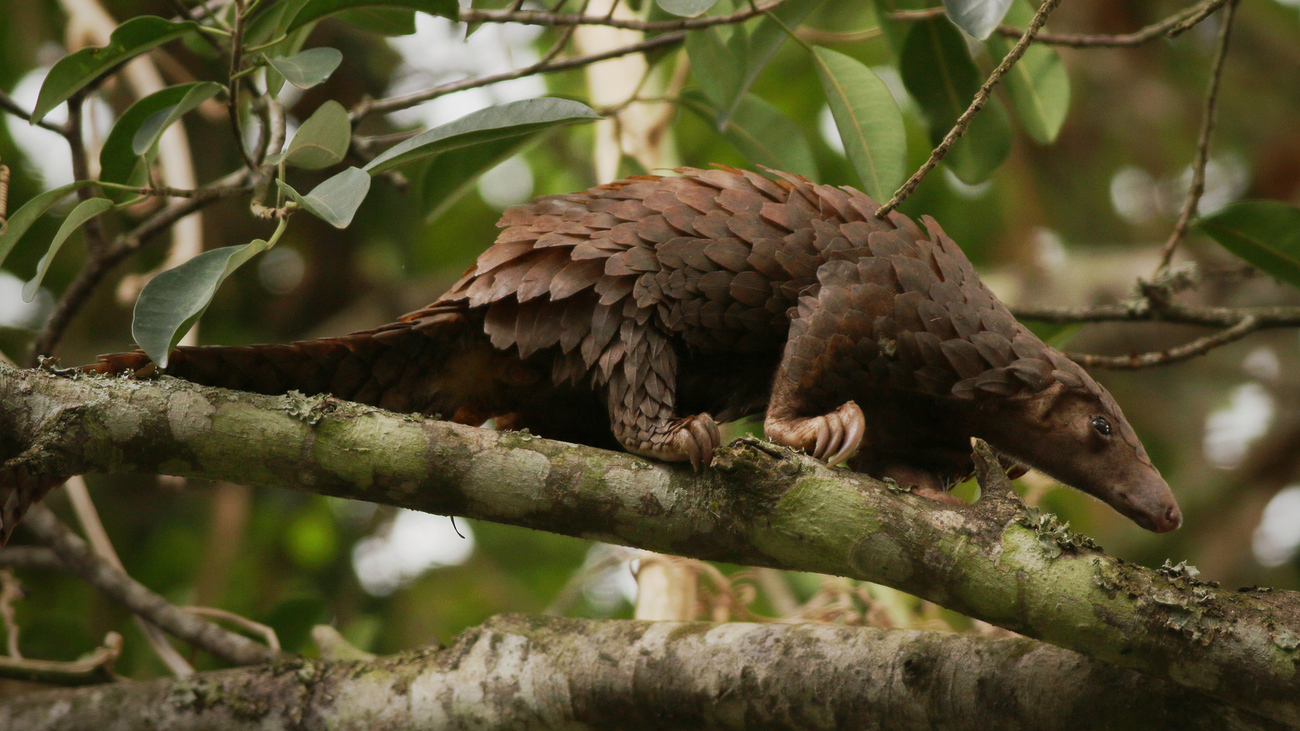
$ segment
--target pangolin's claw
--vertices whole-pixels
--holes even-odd
[[[861,409],[853,401],[849,401],[828,414],[806,418],[780,419],[769,418],[765,424],[765,432],[771,440],[792,448],[804,450],[816,458],[826,460],[831,467],[842,462],[860,447],[866,431],[865,417]]]

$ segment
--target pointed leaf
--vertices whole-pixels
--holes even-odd
[[[52,262],[63,244],[70,235],[87,221],[113,207],[113,202],[105,198],[90,198],[79,203],[60,227],[47,250],[38,263],[34,277],[23,286],[22,295],[24,302],[32,302]]]
[[[456,0],[308,0],[287,25],[286,32],[290,32],[306,24],[345,10],[367,7],[404,8],[441,16],[456,20],[458,16],[459,6]]]
[[[294,55],[285,57],[268,58],[267,62],[289,83],[301,89],[308,89],[326,80],[341,63],[343,54],[336,49],[328,47],[310,49]]]
[[[333,100],[327,100],[300,127],[282,156],[272,156],[267,161],[276,165],[280,160],[276,157],[281,157],[286,164],[306,169],[321,169],[337,164],[347,153],[351,136],[351,126],[347,112],[342,105]]]
[[[304,196],[282,181],[277,179],[277,185],[305,210],[320,218],[336,228],[346,228],[351,222],[357,210],[365,198],[370,188],[371,178],[363,171],[355,167],[350,167],[321,183],[308,194]]]
[[[874,72],[854,59],[818,46],[812,53],[826,97],[849,159],[862,181],[864,192],[882,202],[902,183],[906,175],[906,135],[901,113],[890,91]]]
[[[31,120],[33,124],[41,120],[55,107],[69,98],[103,74],[120,64],[197,28],[197,24],[190,21],[175,23],[153,16],[139,16],[124,22],[112,32],[108,46],[85,48],[62,58],[54,64],[42,85]]]
[[[240,266],[268,247],[267,242],[259,239],[245,245],[225,247],[205,252],[174,268],[163,272],[151,279],[142,290],[134,309],[132,331],[135,341],[156,364],[165,368],[172,350],[207,308],[221,283]]]
[[[147,96],[131,105],[116,122],[105,141],[100,153],[100,180],[118,184],[142,186],[147,184],[148,159],[163,130],[181,116],[221,91],[225,87],[213,82],[199,82],[168,87]],[[108,197],[120,203],[131,198],[135,194],[119,191],[108,191]],[[137,141],[142,143],[143,150],[136,153]],[[152,131],[142,133],[147,128]]]
[[[721,129],[737,112],[737,108],[764,69],[789,37],[787,31],[796,29],[810,13],[825,0],[787,0],[760,20],[748,37],[741,76],[727,98],[721,101],[717,124]],[[737,33],[743,29],[737,28]]]
[[[961,35],[953,25],[940,17],[915,23],[904,44],[900,60],[902,81],[928,118],[931,143],[937,145],[946,135],[973,99],[982,81]],[[1008,117],[1002,105],[994,97],[974,119],[964,135],[951,149],[944,161],[960,179],[969,184],[981,183],[996,169],[1009,152],[1012,140]]]
[[[516,154],[533,140],[528,135],[492,141],[441,153],[431,159],[422,176],[421,193],[426,222],[432,221],[444,213],[460,198],[471,189],[481,175]]]
[[[709,10],[719,0],[656,0],[656,4],[661,8],[669,13],[682,17],[696,17]]]
[[[553,127],[601,119],[600,115],[581,103],[563,99],[543,97],[497,105],[469,114],[454,121],[424,132],[389,149],[370,162],[364,169],[373,175],[412,161],[453,149],[511,137],[529,134]]]
[[[1225,248],[1278,280],[1300,287],[1300,208],[1278,201],[1244,201],[1231,204],[1213,215],[1200,219],[1198,226]]]
[[[948,15],[952,22],[978,40],[985,40],[1002,21],[1013,0],[942,0]]]
[[[2,264],[14,246],[34,223],[68,194],[80,188],[90,184],[95,181],[77,181],[42,193],[30,199],[9,217],[4,232],[0,234],[0,264]]]
[[[1036,141],[1042,144],[1048,144],[1054,141],[1069,111],[1070,86],[1067,72],[1057,52],[1047,45],[1035,44],[1029,47],[1018,63],[1011,68],[1004,80],[1016,114],[1026,132]],[[1027,0],[1015,0],[1006,18],[1008,22],[1023,27],[1033,20],[1034,10]],[[986,47],[992,59],[999,61],[1009,52],[1013,44],[1010,39],[995,36],[986,41]]]
[[[735,97],[743,79],[743,59],[723,40],[718,27],[707,27],[687,33],[685,46],[695,80],[716,108],[730,103]],[[732,33],[743,34],[744,28],[735,28]]]
[[[753,164],[784,170],[817,179],[817,168],[811,149],[802,130],[779,110],[760,98],[750,94],[745,96],[737,107],[737,113],[721,132],[722,136]],[[680,98],[685,107],[700,116],[706,123],[713,124],[718,116],[717,110],[703,93],[697,90],[687,90]]]

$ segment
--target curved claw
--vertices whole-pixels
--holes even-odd
[[[865,417],[861,409],[851,400],[830,413],[814,417],[785,419],[769,418],[765,423],[765,431],[768,437],[779,444],[806,451],[815,458],[826,460],[831,467],[842,462],[860,447],[866,433]]]

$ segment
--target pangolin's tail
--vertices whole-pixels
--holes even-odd
[[[512,355],[494,349],[472,314],[459,304],[430,306],[382,327],[341,336],[281,344],[183,347],[172,351],[165,373],[200,384],[274,395],[296,390],[307,395],[324,394],[404,413],[439,414],[445,419],[477,424],[511,406],[501,400],[517,387],[535,383],[540,376]],[[150,376],[156,370],[143,351],[103,355],[82,370],[102,374],[128,373],[140,377]]]

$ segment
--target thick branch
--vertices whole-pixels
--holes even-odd
[[[505,615],[463,633],[451,648],[410,652],[370,662],[293,660],[268,666],[207,673],[189,679],[123,683],[78,691],[58,691],[14,697],[0,703],[0,726],[13,731],[106,728],[226,729],[294,728],[299,729],[594,728],[751,728],[976,729],[999,728],[1208,730],[1282,728],[1247,711],[1216,702],[1187,689],[1032,641],[910,630],[890,630],[821,625],[725,624],[564,619]]]
[[[1300,670],[1300,598],[1293,592],[1233,592],[1137,567],[1078,546],[1066,533],[1026,519],[1012,500],[992,499],[975,506],[949,506],[908,494],[896,495],[879,482],[753,441],[722,449],[713,467],[699,474],[620,454],[508,432],[500,433],[415,418],[323,398],[257,396],[195,386],[181,381],[135,382],[114,378],[69,378],[0,366],[0,443],[21,450],[53,423],[65,471],[152,472],[296,489],[522,526],[700,558],[842,575],[893,586],[985,621],[1101,659],[1182,683],[1288,723],[1300,723],[1300,701],[1294,691]],[[1009,482],[986,483],[990,495],[1005,494]]]

